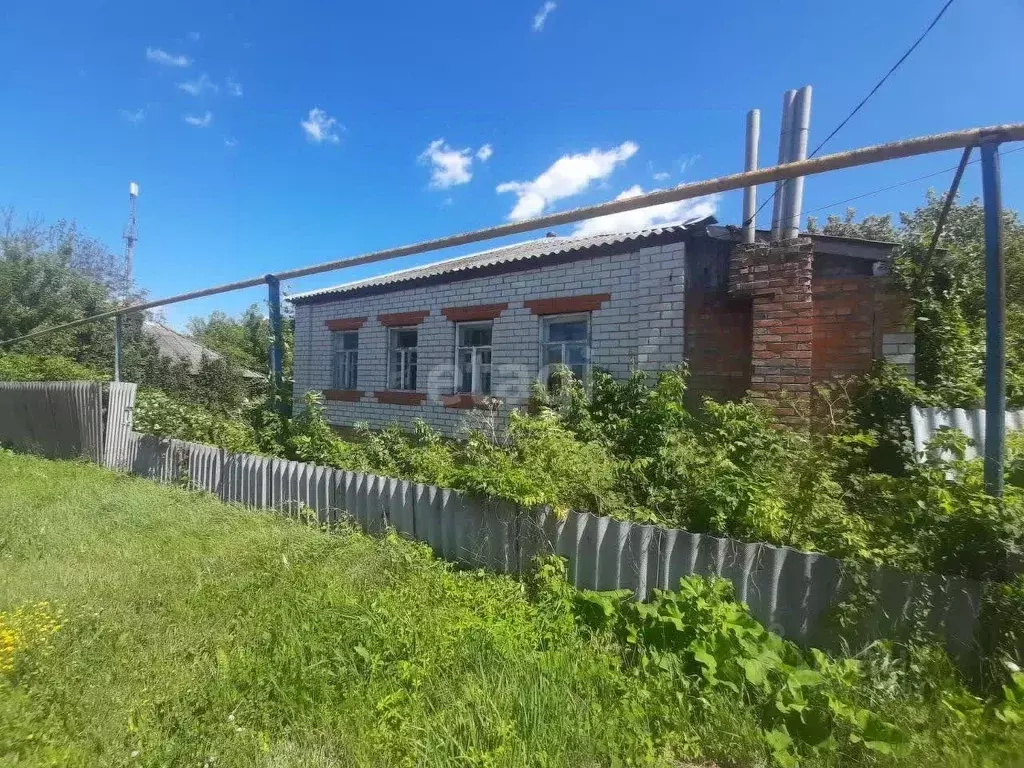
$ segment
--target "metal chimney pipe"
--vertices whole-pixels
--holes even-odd
[[[760,128],[760,112],[757,108],[747,112],[746,125],[745,172],[756,170],[758,163],[758,151]],[[752,185],[745,188],[743,192],[743,219],[744,225],[743,242],[752,244],[755,240],[756,224],[756,207],[757,187]]]
[[[796,90],[787,90],[783,96],[782,119],[780,130],[778,158],[778,166],[789,162],[789,154],[791,142],[790,137],[792,130],[792,111],[796,94]],[[786,189],[786,180],[776,181],[772,217],[772,241],[776,242],[782,239],[782,212]]]
[[[807,160],[811,111],[812,88],[808,85],[801,88],[797,93],[792,112],[793,116],[790,157],[791,162]],[[804,186],[804,177],[800,176],[790,180],[784,204],[782,224],[784,239],[793,239],[799,236],[801,218]]]

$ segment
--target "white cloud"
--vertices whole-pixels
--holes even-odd
[[[476,157],[482,162],[488,161],[493,155],[493,149],[492,145],[488,143],[483,145],[477,150]]]
[[[138,123],[143,121],[145,117],[145,108],[140,108],[135,110],[129,110],[123,109],[119,110],[120,117],[129,123]]]
[[[535,15],[533,19],[533,31],[539,31],[543,30],[545,24],[548,16],[556,9],[557,5],[554,1],[548,0]]]
[[[175,55],[158,48],[147,47],[146,52],[146,56],[147,60],[164,66],[183,68],[190,66],[192,62],[190,58],[184,55]]]
[[[188,32],[188,37],[190,41],[194,42],[198,42],[201,36],[200,32],[196,31]]]
[[[554,202],[583,192],[595,181],[607,178],[615,169],[636,154],[638,147],[633,141],[627,141],[619,146],[606,151],[592,149],[588,153],[562,156],[545,171],[532,181],[524,182],[513,181],[500,184],[496,189],[497,193],[514,192],[519,199],[507,218],[516,221],[538,216]]]
[[[237,97],[241,97],[243,94],[243,90],[241,84],[229,76],[225,81],[228,93],[232,96]]]
[[[573,234],[580,236],[635,231],[710,216],[717,210],[717,196],[711,196],[663,204],[609,215],[583,221],[576,225]],[[616,200],[628,199],[645,193],[639,185],[633,185],[617,196]]]
[[[691,167],[702,159],[701,154],[693,154],[684,157],[679,162],[680,174],[685,174]]]
[[[670,172],[666,172],[657,172],[653,174],[653,179],[656,181],[663,181],[668,180],[671,176]]]
[[[228,149],[237,147],[238,142],[235,138],[231,137],[226,137],[224,140],[225,147],[230,148]]]
[[[186,115],[183,118],[186,123],[193,126],[204,128],[209,126],[212,122],[213,116],[210,111],[206,111],[202,116]]]
[[[430,187],[444,189],[467,183],[471,180],[473,159],[470,148],[455,149],[446,143],[444,139],[440,138],[431,142],[416,160],[421,164],[430,164],[432,169]]]
[[[207,91],[217,92],[219,87],[212,81],[206,73],[202,73],[196,80],[177,83],[178,88],[194,96],[198,96]]]
[[[335,118],[329,116],[323,109],[314,108],[309,111],[307,120],[300,122],[301,126],[308,140],[314,143],[325,143],[337,144],[341,140],[338,132],[342,127]]]

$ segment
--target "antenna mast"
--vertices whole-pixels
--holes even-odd
[[[123,299],[127,302],[132,283],[133,259],[135,243],[137,242],[136,215],[136,200],[139,194],[139,185],[135,182],[129,182],[129,218],[123,236],[125,242]]]

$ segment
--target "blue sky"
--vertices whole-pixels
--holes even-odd
[[[836,3],[731,1],[700,5],[680,0],[491,0],[378,3],[296,2],[78,2],[8,0],[0,14],[0,84],[6,115],[0,123],[0,203],[51,219],[68,216],[118,250],[126,215],[128,181],[141,184],[136,276],[154,297],[498,223],[512,216],[561,209],[742,170],[744,115],[753,106],[762,109],[762,165],[775,158],[781,93],[787,88],[813,84],[812,147],[839,122],[931,20],[942,1]],[[957,0],[939,25],[893,78],[828,146],[830,151],[947,130],[1024,120],[1024,5],[1018,0]],[[955,165],[958,155],[947,153],[814,177],[806,185],[805,212],[833,203]],[[951,172],[854,202],[860,213],[897,211],[918,205],[928,187],[946,188]],[[265,296],[255,289],[167,308],[172,324],[217,308],[234,313]],[[444,253],[302,279],[285,287],[294,293],[449,255]],[[1005,204],[1024,208],[1024,151],[1004,160]],[[699,204],[727,223],[739,222],[740,192]],[[964,192],[979,193],[978,165],[965,176]],[[685,215],[691,208],[661,212],[662,216]]]

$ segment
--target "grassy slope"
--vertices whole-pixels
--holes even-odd
[[[212,756],[217,766],[440,765],[607,765],[611,756],[638,757],[652,754],[648,717],[611,653],[580,640],[541,652],[543,627],[518,583],[506,578],[454,572],[414,545],[392,539],[380,542],[352,532],[331,536],[298,523],[224,506],[215,500],[79,464],[19,457],[0,451],[0,613],[28,601],[48,600],[65,614],[50,652],[24,655],[20,675],[0,684],[0,762],[27,765],[202,765]],[[753,728],[742,712],[702,734],[689,724],[685,706],[678,707],[678,721],[657,726],[690,750],[755,760],[762,754]]]

